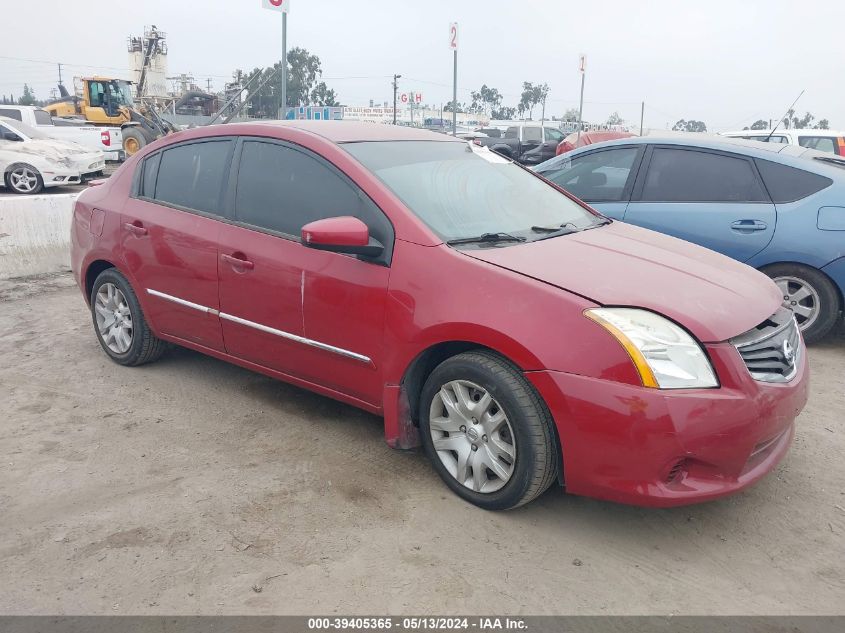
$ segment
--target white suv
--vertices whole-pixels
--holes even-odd
[[[745,130],[719,133],[723,136],[767,142],[790,144],[845,156],[845,132],[832,130],[812,129],[785,129],[779,128],[773,133],[769,130]]]

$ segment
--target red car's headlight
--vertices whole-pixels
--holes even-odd
[[[704,350],[690,334],[669,319],[648,310],[633,308],[598,308],[586,310],[584,314],[608,331],[627,351],[639,374],[643,385],[647,387],[666,389],[695,388],[710,388],[719,386],[714,370]]]

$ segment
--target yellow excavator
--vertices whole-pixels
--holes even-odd
[[[96,125],[120,127],[122,132],[124,150],[129,157],[147,144],[171,132],[176,131],[174,126],[160,117],[152,106],[143,109],[136,107],[133,97],[132,82],[108,77],[95,76],[74,78],[75,94],[71,96],[63,85],[59,85],[60,98],[47,104],[44,108],[55,118],[81,118]]]

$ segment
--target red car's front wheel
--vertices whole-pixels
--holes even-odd
[[[513,508],[531,501],[549,487],[556,475],[557,451],[550,414],[541,399],[517,368],[498,355],[487,351],[470,351],[447,359],[434,370],[426,381],[420,401],[420,428],[423,445],[437,472],[449,487],[461,497],[485,509],[496,510]]]

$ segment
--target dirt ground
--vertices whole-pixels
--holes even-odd
[[[487,513],[459,500],[439,481],[421,453],[392,452],[382,440],[381,420],[352,408],[189,351],[176,350],[156,364],[131,370],[114,365],[99,349],[81,295],[67,274],[0,283],[0,613],[7,614],[333,614],[419,613],[454,614],[845,614],[845,338],[840,336],[811,349],[812,396],[798,423],[796,441],[784,464],[754,488],[727,500],[672,510],[641,509],[569,496],[555,488],[527,507],[507,513]]]

